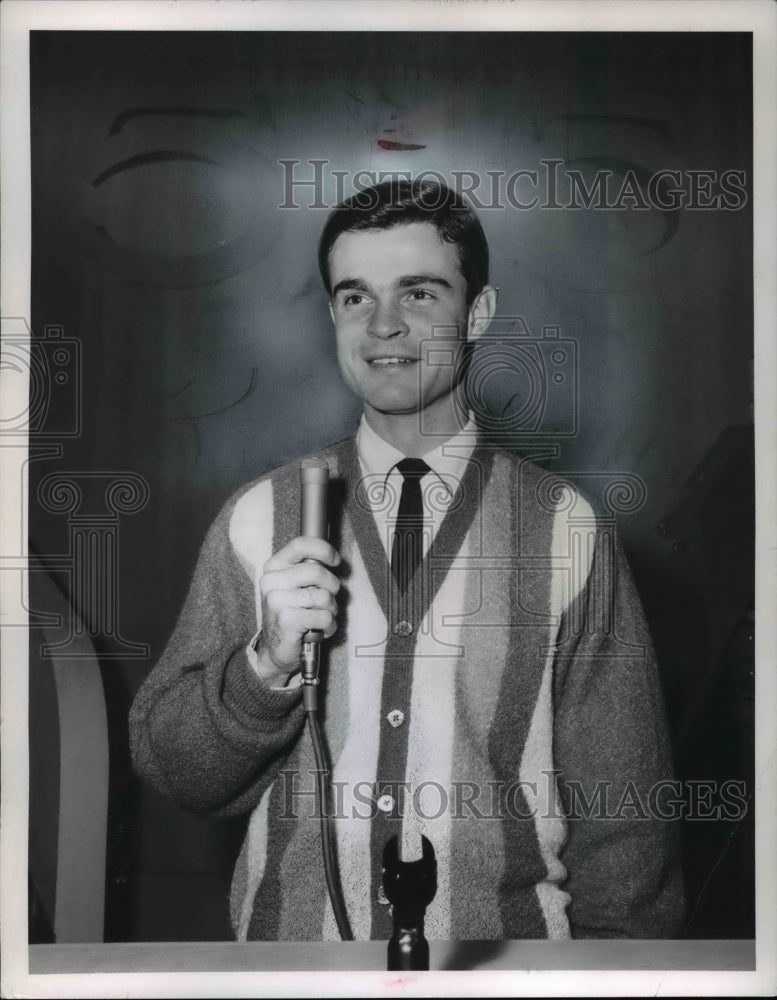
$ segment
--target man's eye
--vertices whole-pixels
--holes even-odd
[[[419,301],[427,299],[433,299],[434,297],[431,293],[424,289],[412,289],[410,292],[410,298],[415,301]]]
[[[363,295],[359,293],[351,293],[346,295],[343,301],[345,305],[357,305],[362,303],[364,299]]]

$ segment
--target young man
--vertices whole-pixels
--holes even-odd
[[[388,938],[392,921],[379,880],[383,847],[394,832],[408,844],[421,832],[434,844],[439,888],[426,916],[426,937],[456,939],[587,936],[658,937],[676,933],[682,914],[682,889],[673,828],[659,816],[658,788],[672,774],[659,685],[640,605],[614,535],[573,488],[518,456],[484,442],[462,401],[461,380],[470,346],[485,330],[497,304],[488,282],[488,247],[478,219],[452,192],[431,183],[386,183],[348,200],[331,214],[322,235],[318,260],[330,298],[341,372],[365,405],[357,435],[318,454],[331,473],[330,541],[299,537],[300,464],[280,468],[242,489],[222,510],[204,544],[187,601],[164,657],[139,692],[130,717],[133,754],[139,773],[187,807],[216,815],[251,814],[233,882],[232,917],[238,939],[332,939],[338,937],[325,886],[315,799],[315,759],[303,716],[299,679],[302,635],[316,629],[326,637],[320,699],[330,758],[339,872],[354,937]]]

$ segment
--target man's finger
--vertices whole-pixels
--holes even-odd
[[[280,569],[267,571],[260,580],[260,590],[265,597],[270,591],[313,587],[326,590],[332,594],[336,594],[340,588],[340,581],[331,571],[319,563],[300,563]]]
[[[271,557],[264,565],[264,572],[272,572],[304,561],[308,559],[334,567],[340,564],[341,558],[336,549],[327,541],[312,537],[299,536],[290,542]]]
[[[312,608],[336,612],[337,606],[333,596],[329,590],[312,586],[307,587],[288,589],[274,589],[266,593],[265,600],[268,608],[276,612],[285,607]]]
[[[330,635],[334,619],[330,611],[289,607],[285,607],[278,612],[278,622],[282,631],[288,635],[293,634],[301,636],[308,631],[322,631]]]

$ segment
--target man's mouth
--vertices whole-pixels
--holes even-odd
[[[375,366],[385,367],[407,365],[412,364],[416,359],[405,357],[395,357],[380,357],[367,360],[370,365]]]

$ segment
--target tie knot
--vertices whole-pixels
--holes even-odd
[[[405,480],[420,479],[430,471],[430,467],[422,459],[416,458],[405,458],[397,463],[396,467]]]

